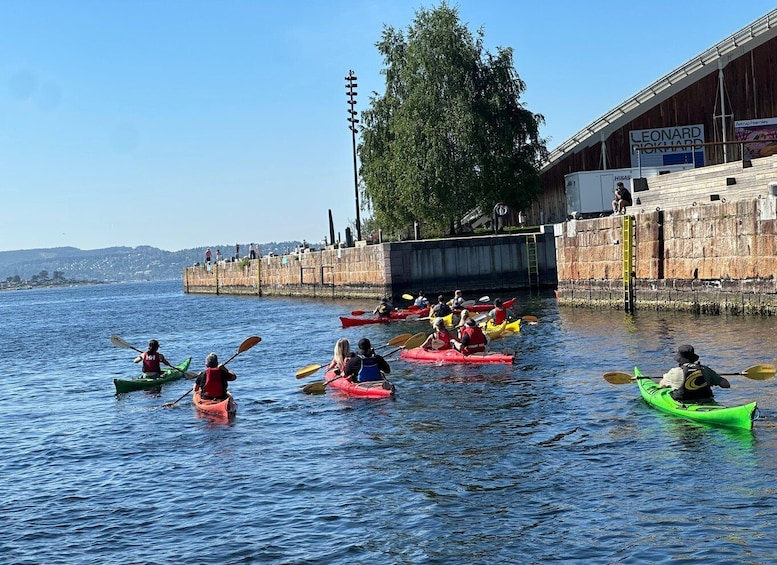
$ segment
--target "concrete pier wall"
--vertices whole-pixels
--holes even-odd
[[[701,206],[635,213],[634,305],[636,309],[684,310],[693,312],[743,314],[777,314],[777,197],[768,195],[730,202],[718,201]],[[559,280],[557,293],[560,305],[624,308],[623,259],[623,228],[621,215],[595,219],[571,221],[555,225]]]
[[[456,288],[468,291],[526,288],[541,286],[554,287],[557,280],[553,231],[549,229],[538,233],[457,238],[363,245],[352,248],[331,248],[278,257],[265,257],[252,261],[222,262],[210,266],[200,265],[184,269],[184,291],[188,293],[217,294],[249,294],[271,296],[294,296],[378,299],[383,296],[399,297],[404,293],[423,290],[430,294],[451,292]],[[529,259],[531,247],[536,251],[536,274],[530,282]]]

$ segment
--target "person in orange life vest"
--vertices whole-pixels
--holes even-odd
[[[158,351],[159,347],[159,343],[156,339],[149,340],[147,351],[140,354],[134,359],[134,363],[143,362],[142,369],[144,378],[159,378],[161,375],[161,364],[173,367],[166,359],[163,354]]]
[[[335,374],[339,375],[343,370],[347,362],[353,355],[350,350],[350,346],[349,341],[345,338],[340,338],[336,343],[334,347],[333,358],[326,370],[330,370],[334,369]]]
[[[488,313],[488,317],[494,325],[498,326],[507,320],[507,310],[503,306],[502,299],[498,298],[494,300],[494,308]]]
[[[434,333],[430,334],[422,345],[424,349],[444,350],[451,349],[451,341],[453,337],[450,332],[446,329],[445,324],[443,319],[439,318],[434,323]]]
[[[237,378],[236,374],[223,366],[219,365],[216,353],[211,353],[205,358],[206,370],[199,375],[195,382],[195,390],[200,390],[202,399],[213,400],[222,400],[227,397],[228,381],[233,381]]]
[[[358,354],[352,357],[346,364],[344,371],[345,375],[353,382],[361,382],[382,380],[384,374],[390,373],[390,367],[383,357],[375,353],[368,338],[362,338],[358,343]]]
[[[658,385],[672,388],[671,396],[679,402],[698,403],[712,400],[714,395],[711,387],[715,385],[725,388],[730,388],[730,382],[710,368],[699,363],[699,357],[692,346],[687,344],[679,346],[675,356],[678,366],[665,373]]]
[[[460,340],[452,340],[453,347],[465,355],[481,352],[485,352],[487,343],[487,339],[481,328],[477,324],[473,318],[469,318],[462,329],[460,336]]]

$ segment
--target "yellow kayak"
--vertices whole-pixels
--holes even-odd
[[[495,325],[492,320],[488,320],[483,328],[489,340],[493,340],[502,337],[506,337],[506,334],[520,331],[520,319],[512,322],[508,322],[506,321],[499,325]]]

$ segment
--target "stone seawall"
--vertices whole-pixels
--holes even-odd
[[[718,202],[681,209],[661,210],[635,214],[633,290],[635,309],[680,310],[703,313],[755,314],[768,315],[777,314],[777,285],[774,278],[777,273],[777,197],[768,196],[731,202]],[[560,305],[624,308],[623,218],[619,215],[596,219],[571,221],[555,226],[559,280],[557,293]]]
[[[511,289],[538,287],[556,287],[556,270],[553,232],[549,230],[530,234],[499,235],[363,245],[352,248],[332,248],[289,255],[233,262],[221,262],[210,267],[202,265],[186,268],[184,274],[184,292],[189,293],[214,294],[248,294],[268,296],[293,296],[378,299],[383,296],[398,298],[404,293],[425,290],[428,294],[449,293],[456,288],[468,291]],[[534,258],[534,276],[530,277],[530,258]]]

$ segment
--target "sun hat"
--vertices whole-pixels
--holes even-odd
[[[695,352],[693,346],[686,344],[679,346],[676,354],[675,359],[678,363],[682,364],[689,363],[693,363],[697,361],[699,357]]]

